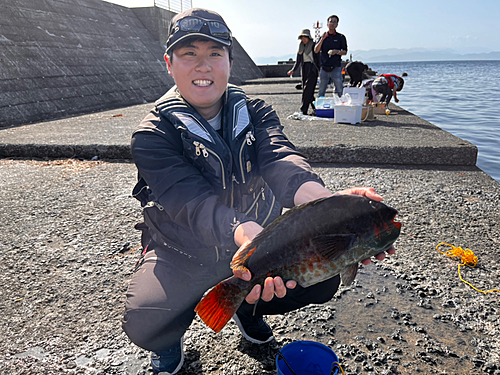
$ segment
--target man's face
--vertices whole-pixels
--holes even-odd
[[[232,64],[229,60],[229,51],[220,44],[213,41],[195,40],[185,45],[178,46],[173,52],[172,61],[166,58],[169,73],[174,79],[180,94],[203,116],[215,116],[220,109],[222,96],[226,89],[230,75],[231,68]]]
[[[335,32],[337,25],[338,27],[338,22],[336,18],[334,17],[330,18],[328,21],[327,27],[328,26],[330,33],[331,33]]]

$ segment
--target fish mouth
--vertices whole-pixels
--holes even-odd
[[[195,86],[202,87],[206,87],[211,86],[214,82],[210,80],[202,79],[198,79],[200,80],[194,80],[192,81]]]
[[[400,230],[402,226],[402,224],[403,223],[394,221],[394,219],[390,222],[397,228],[399,229],[397,230]]]
[[[402,225],[402,223],[400,222],[395,221],[396,216],[398,213],[398,211],[394,209],[394,215],[391,221],[391,225],[392,224],[399,230],[401,229]]]

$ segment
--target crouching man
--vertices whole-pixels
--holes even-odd
[[[195,307],[206,291],[232,274],[229,264],[238,248],[254,238],[267,225],[280,215],[282,207],[289,207],[332,195],[304,158],[287,139],[276,112],[262,100],[248,98],[240,88],[228,84],[232,65],[232,38],[230,30],[220,15],[205,9],[191,9],[176,16],[172,20],[165,58],[169,73],[177,84],[159,100],[132,136],[132,156],[138,170],[139,179],[133,193],[143,206],[144,222],[135,226],[142,231],[142,254],[137,264],[127,293],[123,329],[135,344],[152,352],[151,365],[155,373],[174,374],[180,370],[184,362],[183,337],[195,316]],[[301,288],[295,281],[269,277],[264,284],[255,286],[233,318],[245,338],[258,345],[273,340],[273,332],[262,316],[289,312],[312,303],[323,303],[330,300],[338,288],[339,276],[307,288]],[[340,193],[364,195],[376,200],[383,199],[371,188],[352,188]],[[235,271],[234,275],[248,281],[252,275]],[[254,315],[253,306],[259,300]]]

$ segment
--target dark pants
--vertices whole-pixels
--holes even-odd
[[[381,100],[379,100],[383,103],[384,101],[388,105],[390,102],[393,94],[392,93],[392,89],[387,85],[389,84],[381,84],[377,85],[372,85],[373,89],[378,93],[382,94]]]
[[[314,63],[306,62],[302,64],[302,69],[301,73],[302,79],[302,90],[303,88],[302,97],[302,104],[300,109],[303,114],[307,115],[309,104],[314,110],[313,100],[314,102],[314,93],[317,82],[318,74],[317,68],[312,64]]]
[[[128,289],[125,313],[122,323],[122,327],[132,342],[145,349],[156,352],[164,350],[178,342],[190,325],[195,316],[194,308],[201,299],[206,291],[224,279],[232,275],[229,265],[230,260],[219,262],[211,267],[204,267],[191,261],[187,258],[170,250],[162,248],[150,240],[142,246],[148,245],[148,251],[137,266]],[[318,304],[330,301],[338,288],[341,279],[338,276],[307,288],[297,287],[293,289],[288,289],[285,297],[281,299],[275,297],[269,302],[259,301],[256,310],[256,315],[270,315],[281,314],[298,309],[312,303]],[[253,310],[253,306],[244,301],[240,308],[249,312]]]

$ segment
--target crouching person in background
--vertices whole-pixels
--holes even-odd
[[[397,92],[402,90],[404,83],[404,79],[396,75],[390,74],[383,74],[378,77],[372,82],[372,87],[374,91],[382,95],[380,102],[388,104],[390,103],[392,97],[394,97],[395,102],[398,103]]]

